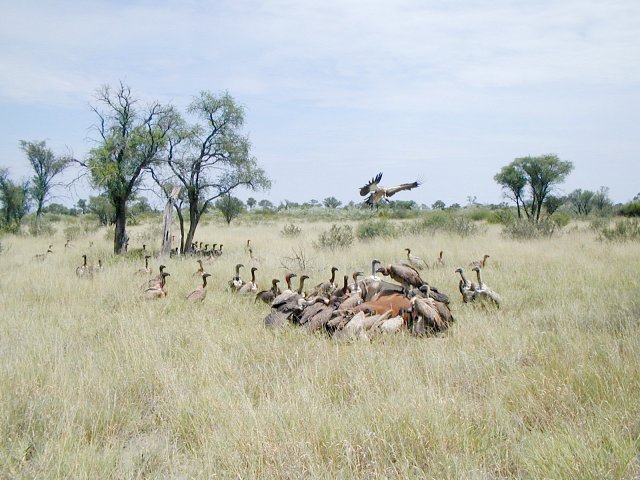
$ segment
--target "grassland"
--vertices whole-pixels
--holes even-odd
[[[602,244],[586,226],[570,225],[560,237],[523,243],[502,239],[498,227],[490,226],[482,233],[467,239],[439,234],[370,241],[336,252],[315,250],[310,243],[331,224],[298,222],[303,234],[295,239],[281,237],[282,223],[230,226],[210,223],[199,230],[201,240],[225,244],[225,254],[206,268],[212,273],[206,302],[194,306],[183,298],[197,284],[195,260],[168,260],[169,297],[161,301],[142,301],[138,290],[144,279],[132,273],[143,264],[139,259],[113,258],[104,230],[75,241],[73,248],[64,250],[62,233],[50,238],[4,237],[0,266],[0,478],[522,478],[638,478],[640,470],[640,244]],[[433,261],[442,248],[449,266],[425,274],[429,282],[451,293],[455,324],[443,337],[417,338],[401,334],[343,344],[322,335],[309,335],[293,327],[277,331],[266,331],[260,322],[269,309],[225,291],[236,262],[249,263],[243,247],[249,237],[262,260],[257,276],[264,286],[273,275],[281,277],[293,251],[305,253],[307,272],[315,282],[323,280],[334,263],[342,272],[369,268],[371,259],[400,260],[407,245],[416,254]],[[454,268],[490,252],[484,280],[502,296],[505,306],[496,312],[461,304]],[[82,253],[105,260],[105,270],[89,282],[73,273]],[[131,229],[132,251],[141,244],[148,225]],[[44,251],[53,242],[55,252],[43,262],[33,262],[33,255]]]

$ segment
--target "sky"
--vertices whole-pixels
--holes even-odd
[[[84,158],[94,142],[96,91],[102,86],[126,83],[138,99],[171,103],[182,111],[199,91],[228,92],[246,109],[244,132],[250,136],[252,152],[273,182],[270,192],[239,192],[239,197],[300,202],[333,196],[344,202],[361,201],[357,190],[377,173],[383,172],[383,186],[419,180],[422,186],[393,198],[430,205],[437,200],[465,205],[469,196],[482,203],[499,203],[504,198],[493,178],[500,168],[519,157],[554,153],[576,167],[557,193],[565,194],[577,188],[594,190],[606,185],[614,202],[626,202],[640,191],[640,3],[636,0],[459,0],[270,0],[260,1],[130,0],[57,1],[47,0],[0,1],[0,167],[8,167],[13,178],[29,177],[29,164],[18,142],[45,140],[54,153]],[[56,191],[58,203],[71,204],[90,193],[87,182]]]

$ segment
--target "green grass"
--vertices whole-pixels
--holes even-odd
[[[637,478],[640,473],[640,244],[601,244],[587,227],[570,228],[560,237],[520,243],[502,238],[499,226],[489,226],[485,232],[465,239],[438,231],[429,235],[373,239],[339,251],[314,250],[312,243],[332,223],[296,221],[303,233],[292,239],[279,234],[288,221],[227,227],[211,221],[198,233],[199,241],[224,243],[225,255],[205,267],[211,274],[208,297],[202,305],[188,304],[183,297],[197,284],[195,260],[167,260],[169,297],[156,302],[139,299],[141,259],[113,258],[103,229],[75,241],[73,250],[65,251],[62,233],[53,238],[4,237],[0,266],[0,478],[569,478]],[[267,332],[261,323],[269,308],[229,294],[225,288],[237,262],[251,266],[243,247],[249,237],[261,260],[257,274],[263,286],[274,276],[283,277],[283,263],[295,267],[294,252],[304,252],[312,285],[326,279],[334,263],[342,274],[358,269],[369,271],[370,260],[401,261],[406,247],[432,263],[441,249],[448,266],[424,274],[430,283],[450,292],[456,323],[444,336],[421,339],[402,334],[346,343],[291,327]],[[504,307],[495,312],[461,304],[454,269],[486,254],[490,254],[484,280],[503,297]],[[92,262],[102,257],[106,270],[90,282],[73,274],[85,251]],[[150,226],[131,228],[131,249],[140,247]],[[55,253],[39,264],[31,259],[53,242]]]

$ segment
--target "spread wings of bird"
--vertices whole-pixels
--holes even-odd
[[[378,184],[382,178],[382,172],[380,172],[365,185],[360,190],[360,195],[363,196],[369,195],[365,202],[371,205],[378,204],[382,199],[390,197],[399,192],[405,190],[410,190],[419,186],[419,182],[406,183],[391,187],[386,188]]]

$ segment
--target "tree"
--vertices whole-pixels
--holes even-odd
[[[105,193],[98,196],[89,196],[88,211],[96,216],[100,224],[104,226],[113,225],[116,220],[116,215],[115,208],[109,198]]]
[[[257,203],[256,199],[252,197],[249,197],[246,203],[249,209],[252,210],[255,206]]]
[[[559,197],[551,194],[546,197],[544,202],[544,206],[546,211],[549,216],[553,215],[565,202],[567,200],[563,197]]]
[[[275,207],[274,206],[272,202],[266,199],[262,199],[258,204],[263,210],[273,211]]]
[[[332,196],[333,197],[328,197],[323,200],[323,204],[326,208],[330,208],[335,209],[339,207],[342,203],[342,202],[336,199],[336,198]]]
[[[88,208],[87,201],[84,199],[79,199],[76,205],[77,207],[80,211],[82,215],[86,214],[88,210]]]
[[[37,141],[29,142],[21,139],[20,147],[26,155],[35,173],[31,180],[30,189],[30,193],[36,205],[36,221],[40,218],[51,191],[56,185],[54,182],[55,177],[61,174],[70,163],[70,159],[63,157],[56,157],[50,148],[48,148],[45,141],[35,142]]]
[[[239,199],[228,194],[218,199],[215,203],[215,207],[222,213],[228,225],[232,220],[240,215],[245,209],[244,203]]]
[[[517,207],[518,218],[522,218],[521,213],[521,205],[525,210],[528,218],[529,214],[524,201],[524,190],[527,184],[527,180],[523,172],[513,163],[511,163],[501,169],[499,173],[494,176],[494,180],[503,188],[505,197],[515,202]]]
[[[215,199],[225,197],[240,186],[254,190],[270,188],[270,182],[263,169],[258,166],[257,161],[250,153],[251,146],[248,137],[241,134],[240,130],[244,123],[244,111],[226,91],[218,97],[208,92],[201,92],[191,103],[186,111],[194,117],[194,123],[190,125],[181,119],[168,137],[168,145],[166,157],[163,163],[169,170],[171,178],[182,185],[189,210],[189,229],[182,242],[185,254],[189,252],[201,217]],[[166,179],[161,179],[162,173],[153,173],[157,184],[167,183]],[[182,214],[178,213],[182,233],[184,231]]]
[[[562,182],[573,169],[573,164],[568,161],[562,161],[554,153],[535,157],[530,156],[518,158],[502,169],[493,179],[508,192],[506,196],[515,201],[518,207],[522,205],[528,218],[534,223],[538,223],[545,198],[552,192],[555,186]],[[524,191],[528,185],[528,198],[524,198]]]
[[[446,206],[444,202],[441,200],[436,200],[432,205],[432,209],[435,210],[444,210]]]
[[[601,186],[599,190],[594,194],[593,201],[594,208],[601,214],[610,211],[613,205],[613,203],[609,196],[609,187]]]
[[[576,189],[567,196],[568,201],[570,202],[572,207],[574,211],[577,215],[582,215],[587,216],[591,211],[593,207],[593,202],[594,192],[587,190]]]
[[[106,86],[99,89],[96,96],[99,106],[92,106],[92,110],[98,117],[98,122],[95,126],[98,136],[97,141],[98,145],[89,152],[88,159],[84,162],[75,160],[89,171],[93,185],[106,194],[115,211],[114,252],[118,254],[125,254],[128,239],[126,229],[128,204],[138,190],[148,169],[157,162],[164,150],[169,133],[173,130],[177,118],[173,107],[154,102],[143,108],[139,108],[137,99],[133,96],[129,87],[121,83],[117,89]]]
[[[16,232],[19,230],[22,219],[28,211],[28,199],[29,185],[28,181],[20,183],[15,183],[8,178],[8,170],[0,167],[0,226],[9,231]]]

